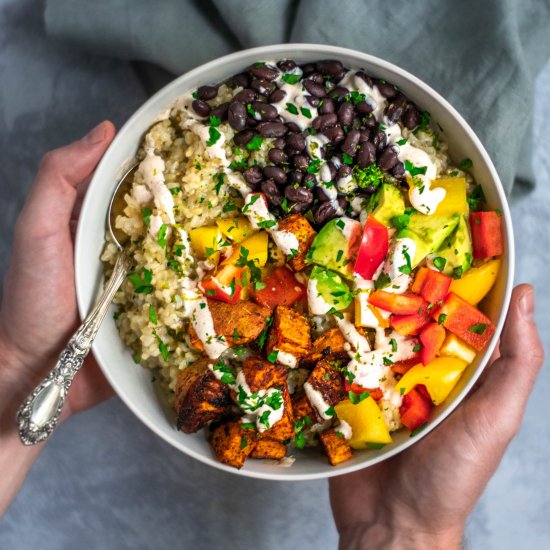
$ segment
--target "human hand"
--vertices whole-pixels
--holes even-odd
[[[542,364],[544,354],[533,317],[535,295],[531,286],[521,285],[514,289],[509,312],[500,342],[500,347],[476,388],[459,408],[439,427],[408,450],[390,459],[366,469],[330,480],[330,497],[336,525],[340,535],[340,547],[350,549],[371,547],[394,548],[460,548],[465,521],[497,467],[509,443],[519,429],[530,392]]]

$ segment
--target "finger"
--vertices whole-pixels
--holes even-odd
[[[38,174],[18,221],[18,229],[15,236],[24,239],[32,239],[43,238],[59,231],[64,231],[70,219],[77,196],[77,189],[80,183],[90,176],[115,135],[115,128],[111,122],[105,121],[96,127],[83,138],[69,145],[46,154],[42,161]]]
[[[510,437],[517,431],[530,393],[538,373],[543,363],[544,353],[534,319],[534,289],[529,285],[519,285],[513,292],[508,315],[500,341],[500,356],[490,367],[482,385],[470,400],[468,404],[472,411],[482,411],[494,426],[500,426],[507,430]]]

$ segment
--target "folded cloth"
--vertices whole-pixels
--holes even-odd
[[[492,157],[508,194],[516,181],[515,195],[524,194],[532,184],[531,125],[534,78],[550,55],[550,4],[548,0],[425,0],[413,3],[403,0],[388,2],[352,0],[338,2],[328,0],[158,0],[47,0],[45,14],[46,28],[51,36],[68,41],[89,51],[123,59],[145,61],[156,64],[175,74],[180,74],[202,63],[242,48],[285,42],[305,42],[338,45],[363,51],[393,62],[421,78],[448,99],[473,127]]]

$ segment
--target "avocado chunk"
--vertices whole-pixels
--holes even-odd
[[[439,270],[448,275],[452,275],[459,279],[465,271],[470,268],[472,260],[472,244],[469,225],[464,216],[460,216],[460,219],[455,231],[445,240],[433,259],[436,266]],[[436,260],[436,258],[441,258],[446,261]]]
[[[325,313],[332,309],[339,311],[345,310],[353,301],[353,294],[343,279],[336,273],[318,266],[314,266],[310,276],[310,282],[315,282],[315,290],[319,296],[326,305],[326,309]],[[313,302],[317,296],[308,296],[308,299]],[[311,289],[308,284],[308,295]]]
[[[397,238],[409,238],[415,242],[416,249],[412,267],[416,267],[427,255],[437,251],[442,245],[446,238],[452,233],[459,223],[461,216],[457,214],[446,216],[425,215],[416,212],[411,215],[406,228],[402,229],[398,234]]]
[[[326,223],[321,229],[313,241],[310,249],[306,257],[306,263],[311,264],[315,264],[337,272],[347,278],[352,278],[354,261],[360,244],[362,235],[362,227],[360,222],[346,217],[332,219]]]
[[[392,185],[384,183],[380,187],[376,193],[372,195],[367,205],[367,211],[373,215],[378,221],[389,227],[391,226],[391,218],[402,215],[405,211],[405,204],[402,192],[396,187]]]

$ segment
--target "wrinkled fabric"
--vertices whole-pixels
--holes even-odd
[[[47,0],[45,18],[48,34],[89,51],[122,59],[153,63],[176,75],[222,55],[246,48],[284,42],[321,43],[353,48],[382,58],[400,66],[421,78],[451,102],[475,130],[494,161],[506,191],[510,193],[515,182],[514,194],[522,195],[532,186],[531,139],[534,78],[550,55],[550,0],[463,0],[459,2],[451,0],[396,0],[389,2],[350,0],[338,2],[327,0],[160,0],[156,1],[134,0]]]

